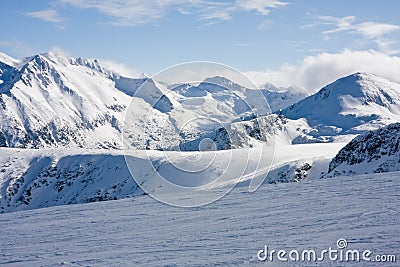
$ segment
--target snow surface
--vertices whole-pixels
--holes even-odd
[[[175,184],[191,188],[196,187],[203,191],[223,187],[232,187],[239,182],[244,186],[249,186],[252,180],[266,183],[291,182],[307,179],[316,179],[328,171],[328,163],[345,144],[340,142],[332,144],[284,145],[278,147],[274,150],[270,147],[257,147],[250,149],[242,149],[204,152],[144,151],[137,150],[127,151],[127,166],[124,155],[121,151],[97,150],[48,149],[37,150],[0,148],[0,213],[28,209],[32,209],[60,205],[119,199],[144,194],[137,183],[149,192],[160,194],[167,194],[176,193],[176,189],[162,182],[166,180]],[[196,204],[189,198],[184,204],[189,206]],[[305,170],[300,169],[309,164],[312,168]],[[159,176],[165,178],[160,182]]]
[[[244,187],[237,188],[217,202],[200,208],[177,208],[160,203],[146,196],[114,201],[56,207],[0,214],[0,265],[5,266],[271,266],[306,266],[308,263],[261,263],[257,261],[257,252],[267,245],[271,249],[314,249],[320,251],[329,247],[336,248],[336,242],[340,237],[347,240],[349,249],[370,249],[375,254],[393,254],[399,257],[399,232],[400,208],[398,204],[400,188],[400,172],[394,173],[364,175],[307,181],[300,183],[265,185],[252,194]],[[362,262],[351,264],[325,261],[309,265],[316,266],[398,266],[398,263],[384,263]]]

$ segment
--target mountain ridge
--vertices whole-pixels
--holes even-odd
[[[357,73],[341,78],[323,88],[313,95],[307,97],[303,89],[292,87],[284,89],[268,84],[259,90],[248,89],[222,76],[209,77],[198,84],[183,84],[172,87],[147,77],[137,79],[125,77],[102,65],[98,60],[69,57],[56,51],[16,60],[2,55],[12,66],[0,62],[0,118],[4,123],[0,127],[0,146],[27,148],[54,147],[77,147],[122,149],[127,146],[136,149],[151,149],[164,150],[173,148],[180,144],[195,143],[200,139],[211,135],[223,125],[238,123],[235,127],[241,128],[240,122],[265,117],[274,112],[285,117],[287,122],[284,126],[274,125],[281,130],[275,133],[295,144],[321,142],[336,142],[349,141],[356,135],[371,129],[375,129],[399,120],[400,116],[400,85],[371,74]],[[239,130],[235,138],[244,144],[251,144],[255,142],[246,130]],[[121,137],[122,133],[127,133],[129,143],[124,143]],[[255,125],[247,125],[254,130],[264,132]],[[259,136],[259,140],[267,140],[268,136]],[[228,140],[218,140],[226,145]],[[272,110],[265,103],[270,102]],[[131,117],[126,120],[128,112]]]
[[[7,59],[12,66],[5,63],[0,65],[0,118],[4,123],[0,126],[1,146],[25,148],[75,147],[122,149],[124,145],[120,136],[124,131],[135,140],[131,143],[137,149],[165,149],[189,138],[196,138],[200,135],[215,129],[210,119],[230,123],[270,113],[261,92],[243,87],[223,77],[210,77],[193,88],[198,95],[189,95],[171,90],[165,85],[147,77],[137,79],[125,77],[102,65],[98,60],[70,57],[54,51],[18,60]],[[134,120],[126,122],[126,113],[133,113]],[[189,128],[184,125],[188,119],[193,121]],[[164,129],[160,129],[160,125],[165,125]],[[129,110],[130,105],[134,108]],[[210,118],[212,112],[214,117]]]

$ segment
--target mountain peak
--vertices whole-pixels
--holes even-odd
[[[69,60],[71,57],[63,51],[61,50],[52,50],[50,51],[45,53],[41,53],[40,55],[50,60]]]
[[[150,76],[143,72],[143,74],[142,72],[138,78],[139,79],[146,79],[150,78]]]
[[[348,131],[357,132],[360,130],[358,126],[367,124],[376,125],[371,128],[382,125],[382,123],[390,121],[396,121],[400,114],[400,84],[398,84],[372,74],[366,73],[358,72],[339,79],[323,88],[317,94],[312,95],[284,110],[283,114],[290,119],[306,118],[310,126],[320,127],[321,125],[338,127],[341,131]]]
[[[359,72],[356,72],[348,76],[353,76],[362,78],[364,76],[369,76],[374,75],[366,72],[357,71]]]
[[[212,83],[220,85],[228,84],[232,84],[233,82],[227,78],[220,76],[212,76],[214,77],[209,77],[203,80],[205,81],[202,82],[208,83]]]
[[[334,83],[337,81],[355,81],[353,82],[362,81],[370,81],[372,82],[377,81],[386,83],[390,82],[390,81],[384,78],[378,76],[372,73],[364,72],[356,72],[346,76],[342,77],[336,80]]]
[[[356,72],[351,74],[347,76],[342,77],[337,80],[348,79],[354,79],[358,80],[369,79],[380,78],[374,74],[365,72]]]
[[[397,94],[390,88],[399,86],[400,85],[383,78],[382,78],[370,73],[361,72],[357,72],[352,74],[338,79],[332,83],[324,87],[318,92],[314,95],[325,98],[331,95],[331,97],[337,97],[341,95],[350,95],[354,97],[364,97],[368,98],[368,95],[373,95],[382,94],[386,96],[386,92],[389,91],[392,93]]]
[[[210,85],[217,85],[221,87],[224,89],[237,90],[239,91],[243,89],[244,87],[233,81],[225,77],[219,76],[213,76],[215,77],[210,77],[203,80],[204,81],[199,84],[199,87],[207,87]]]
[[[259,87],[262,89],[269,90],[267,91],[273,92],[277,92],[282,91],[281,89],[283,88],[280,88],[271,83],[267,82],[263,84]]]

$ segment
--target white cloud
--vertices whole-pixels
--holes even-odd
[[[259,13],[263,15],[267,15],[271,12],[269,11],[273,8],[276,8],[287,5],[289,3],[278,0],[237,0],[236,2],[236,6],[240,8],[242,8],[247,11],[256,11]]]
[[[400,50],[399,48],[398,41],[387,39],[389,38],[377,38],[377,39],[373,41],[376,43],[380,51],[384,52],[386,54],[391,55],[395,55],[400,54]]]
[[[321,25],[326,26],[330,26],[333,28],[323,31],[325,41],[329,40],[332,34],[343,32],[347,32],[357,34],[364,38],[361,42],[371,42],[376,44],[379,51],[391,55],[400,53],[398,48],[399,42],[391,38],[391,34],[396,31],[400,31],[400,25],[371,21],[357,22],[355,16],[338,17],[326,16],[318,16],[313,22],[302,27],[303,29]]]
[[[149,23],[159,20],[169,12],[173,10],[182,14],[191,15],[196,15],[202,20],[210,21],[210,24],[220,21],[230,20],[235,12],[243,11],[250,12],[256,12],[263,15],[268,15],[271,9],[277,8],[285,5],[288,3],[278,0],[251,0],[247,1],[239,0],[235,2],[227,2],[195,0],[149,0],[145,1],[139,0],[59,0],[58,3],[67,4],[80,8],[89,9],[94,9],[112,18],[111,24],[122,26],[132,26]]]
[[[53,9],[45,9],[47,10],[42,10],[33,12],[29,12],[25,13],[26,15],[43,20],[49,22],[58,23],[62,22],[62,18],[61,17],[57,11]]]
[[[258,27],[259,30],[263,30],[269,27],[273,24],[273,21],[271,20],[265,20],[259,24]]]
[[[155,1],[119,0],[60,0],[59,2],[66,4],[69,4],[76,7],[86,9],[95,9],[102,13],[115,19],[112,23],[116,25],[124,26],[135,25],[149,22],[160,18],[163,16],[164,10],[168,5],[175,1]]]
[[[203,20],[211,21],[212,22],[208,24],[212,24],[218,21],[227,21],[233,18],[231,16],[229,11],[227,10],[216,10],[209,13],[203,15],[202,14],[200,18]]]
[[[260,85],[266,82],[270,82],[276,85],[285,87],[293,85],[304,88],[313,93],[328,84],[341,77],[357,72],[365,72],[374,74],[396,82],[400,82],[400,76],[398,75],[400,67],[400,57],[392,56],[379,52],[371,50],[363,51],[352,51],[347,49],[339,53],[321,53],[316,56],[305,57],[300,65],[283,65],[277,70],[270,70],[262,72],[256,71],[251,71],[244,73],[258,85]]]
[[[114,71],[123,76],[126,77],[136,78],[142,75],[138,70],[131,68],[121,63],[116,62],[111,60],[100,60],[102,65],[111,70]]]
[[[354,26],[356,31],[360,33],[364,36],[371,39],[377,38],[390,33],[394,31],[400,30],[400,26],[398,25],[382,23],[370,22],[369,20],[368,22],[364,22],[356,25]]]
[[[339,32],[349,31],[350,32],[355,32],[362,35],[364,37],[370,39],[374,39],[388,34],[394,31],[400,30],[400,26],[399,25],[369,21],[367,21],[360,23],[355,23],[357,17],[353,16],[349,16],[338,18],[330,16],[319,16],[317,21],[310,25],[313,26],[320,24],[325,25],[332,25],[336,28],[322,32],[327,35]]]

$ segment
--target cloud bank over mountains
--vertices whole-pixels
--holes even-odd
[[[400,68],[400,58],[396,56],[392,56],[372,50],[356,51],[346,49],[339,53],[321,53],[315,56],[310,56],[306,57],[298,65],[284,64],[276,70],[256,71],[249,71],[245,73],[249,78],[259,85],[266,81],[270,82],[276,85],[286,87],[293,85],[301,87],[313,92],[341,77],[357,72],[366,72],[374,74],[396,82],[400,82],[400,77],[397,72]]]

